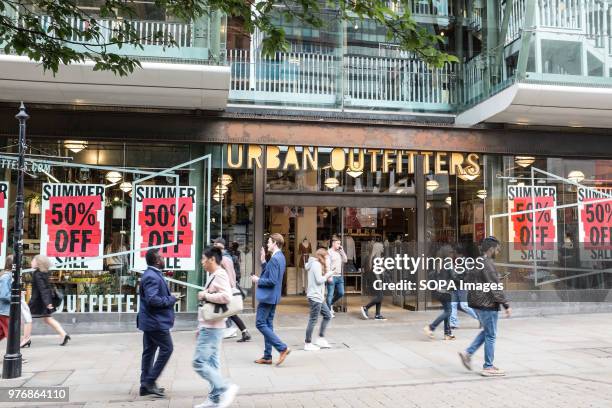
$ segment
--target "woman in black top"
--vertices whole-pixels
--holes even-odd
[[[61,336],[62,340],[61,346],[65,346],[71,338],[64,330],[60,324],[51,315],[55,310],[53,303],[53,289],[49,282],[48,273],[50,266],[50,261],[46,256],[40,255],[36,255],[31,263],[31,267],[35,269],[32,275],[32,294],[29,303],[30,310],[33,318],[42,318],[44,322],[52,328]]]

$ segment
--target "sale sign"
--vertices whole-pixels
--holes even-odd
[[[535,213],[510,214],[509,219],[509,261],[514,262],[538,261],[542,262],[556,261],[558,256],[556,251],[557,233],[557,213],[556,209],[557,195],[556,186],[508,186],[508,211],[512,213],[527,211],[535,209]]]
[[[51,258],[54,265],[65,264],[54,268],[68,270],[103,270],[103,259],[90,259],[103,256],[104,206],[104,185],[92,184],[63,184],[43,183],[42,190],[41,215],[42,213],[41,253]]]
[[[135,211],[134,248],[146,248],[166,244],[174,244],[160,248],[160,252],[165,259],[167,270],[195,270],[196,266],[195,241],[196,215],[196,187],[192,186],[149,186],[141,185],[135,187]],[[146,250],[134,252],[133,263],[135,269],[145,270],[147,266],[145,258]]]
[[[8,222],[8,205],[9,207],[8,198],[9,184],[6,182],[0,182],[0,266],[5,264],[7,248],[7,238],[8,230],[7,232]]]
[[[601,188],[591,189],[579,187],[577,191],[577,196],[579,227],[580,259],[587,262],[592,261],[601,261],[612,260],[612,188]]]

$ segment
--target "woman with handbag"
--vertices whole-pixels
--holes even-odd
[[[222,259],[222,253],[220,249],[215,247],[209,247],[204,250],[201,262],[204,269],[210,274],[204,290],[198,293],[198,299],[206,304],[200,308],[198,315],[199,324],[197,341],[193,364],[195,371],[204,379],[210,383],[210,390],[207,400],[194,408],[215,407],[220,407],[224,408],[230,406],[235,398],[239,387],[223,378],[220,371],[220,349],[226,325],[226,317],[217,318],[209,305],[213,305],[216,309],[223,310],[230,304],[233,295],[229,277],[225,270],[220,266]]]
[[[35,269],[32,275],[32,293],[29,304],[30,309],[33,318],[42,318],[44,322],[59,334],[62,340],[60,346],[65,346],[71,338],[62,327],[51,315],[55,310],[57,306],[61,303],[61,299],[58,295],[55,289],[49,282],[48,272],[51,265],[50,259],[42,255],[36,255],[31,262],[31,267]]]

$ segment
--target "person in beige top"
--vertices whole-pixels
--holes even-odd
[[[334,236],[331,242],[331,246],[328,252],[329,254],[329,259],[330,269],[333,273],[333,276],[327,284],[327,304],[333,318],[335,315],[332,305],[344,296],[344,279],[342,271],[343,269],[343,264],[347,262],[347,256],[342,247],[340,239],[338,236]]]
[[[207,320],[199,319],[199,328],[196,348],[193,360],[193,366],[196,372],[204,379],[210,383],[210,390],[207,400],[195,408],[216,407],[229,407],[235,398],[239,387],[223,378],[220,371],[220,350],[226,318],[217,320]],[[221,304],[227,304],[231,302],[232,290],[228,275],[224,269],[220,267],[222,257],[221,250],[214,247],[210,247],[204,250],[201,262],[203,267],[210,275],[204,290],[198,293],[198,300]]]
[[[238,287],[238,282],[233,259],[230,253],[225,248],[226,241],[220,237],[213,241],[214,246],[220,249],[222,253],[221,267],[226,271],[230,281],[230,285],[233,289]],[[226,322],[227,329],[224,334],[224,339],[235,337],[237,336],[237,330],[230,326],[232,321],[237,326],[241,333],[241,338],[237,342],[241,343],[251,341],[251,336],[242,320],[238,315],[230,316],[230,321]]]

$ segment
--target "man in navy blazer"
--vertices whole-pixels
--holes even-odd
[[[176,299],[171,293],[167,283],[162,276],[162,270],[164,266],[164,260],[158,249],[149,249],[146,254],[146,260],[148,267],[144,272],[140,282],[140,306],[137,317],[137,328],[143,331],[143,348],[141,368],[141,379],[140,396],[152,395],[164,397],[164,388],[158,388],[156,382],[170,358],[173,351],[173,345],[170,331],[174,323],[174,306]],[[155,354],[159,348],[159,353],[155,361]]]
[[[273,323],[276,307],[280,301],[281,297],[282,284],[286,266],[286,261],[281,249],[284,244],[284,240],[281,234],[276,233],[271,234],[267,242],[267,250],[273,254],[267,263],[265,257],[266,253],[263,247],[261,251],[262,272],[260,277],[253,275],[252,280],[256,287],[256,299],[258,303],[256,317],[256,327],[263,334],[265,341],[264,356],[254,362],[258,364],[272,364],[272,348],[275,348],[280,354],[276,365],[281,365],[292,350],[273,332]]]

